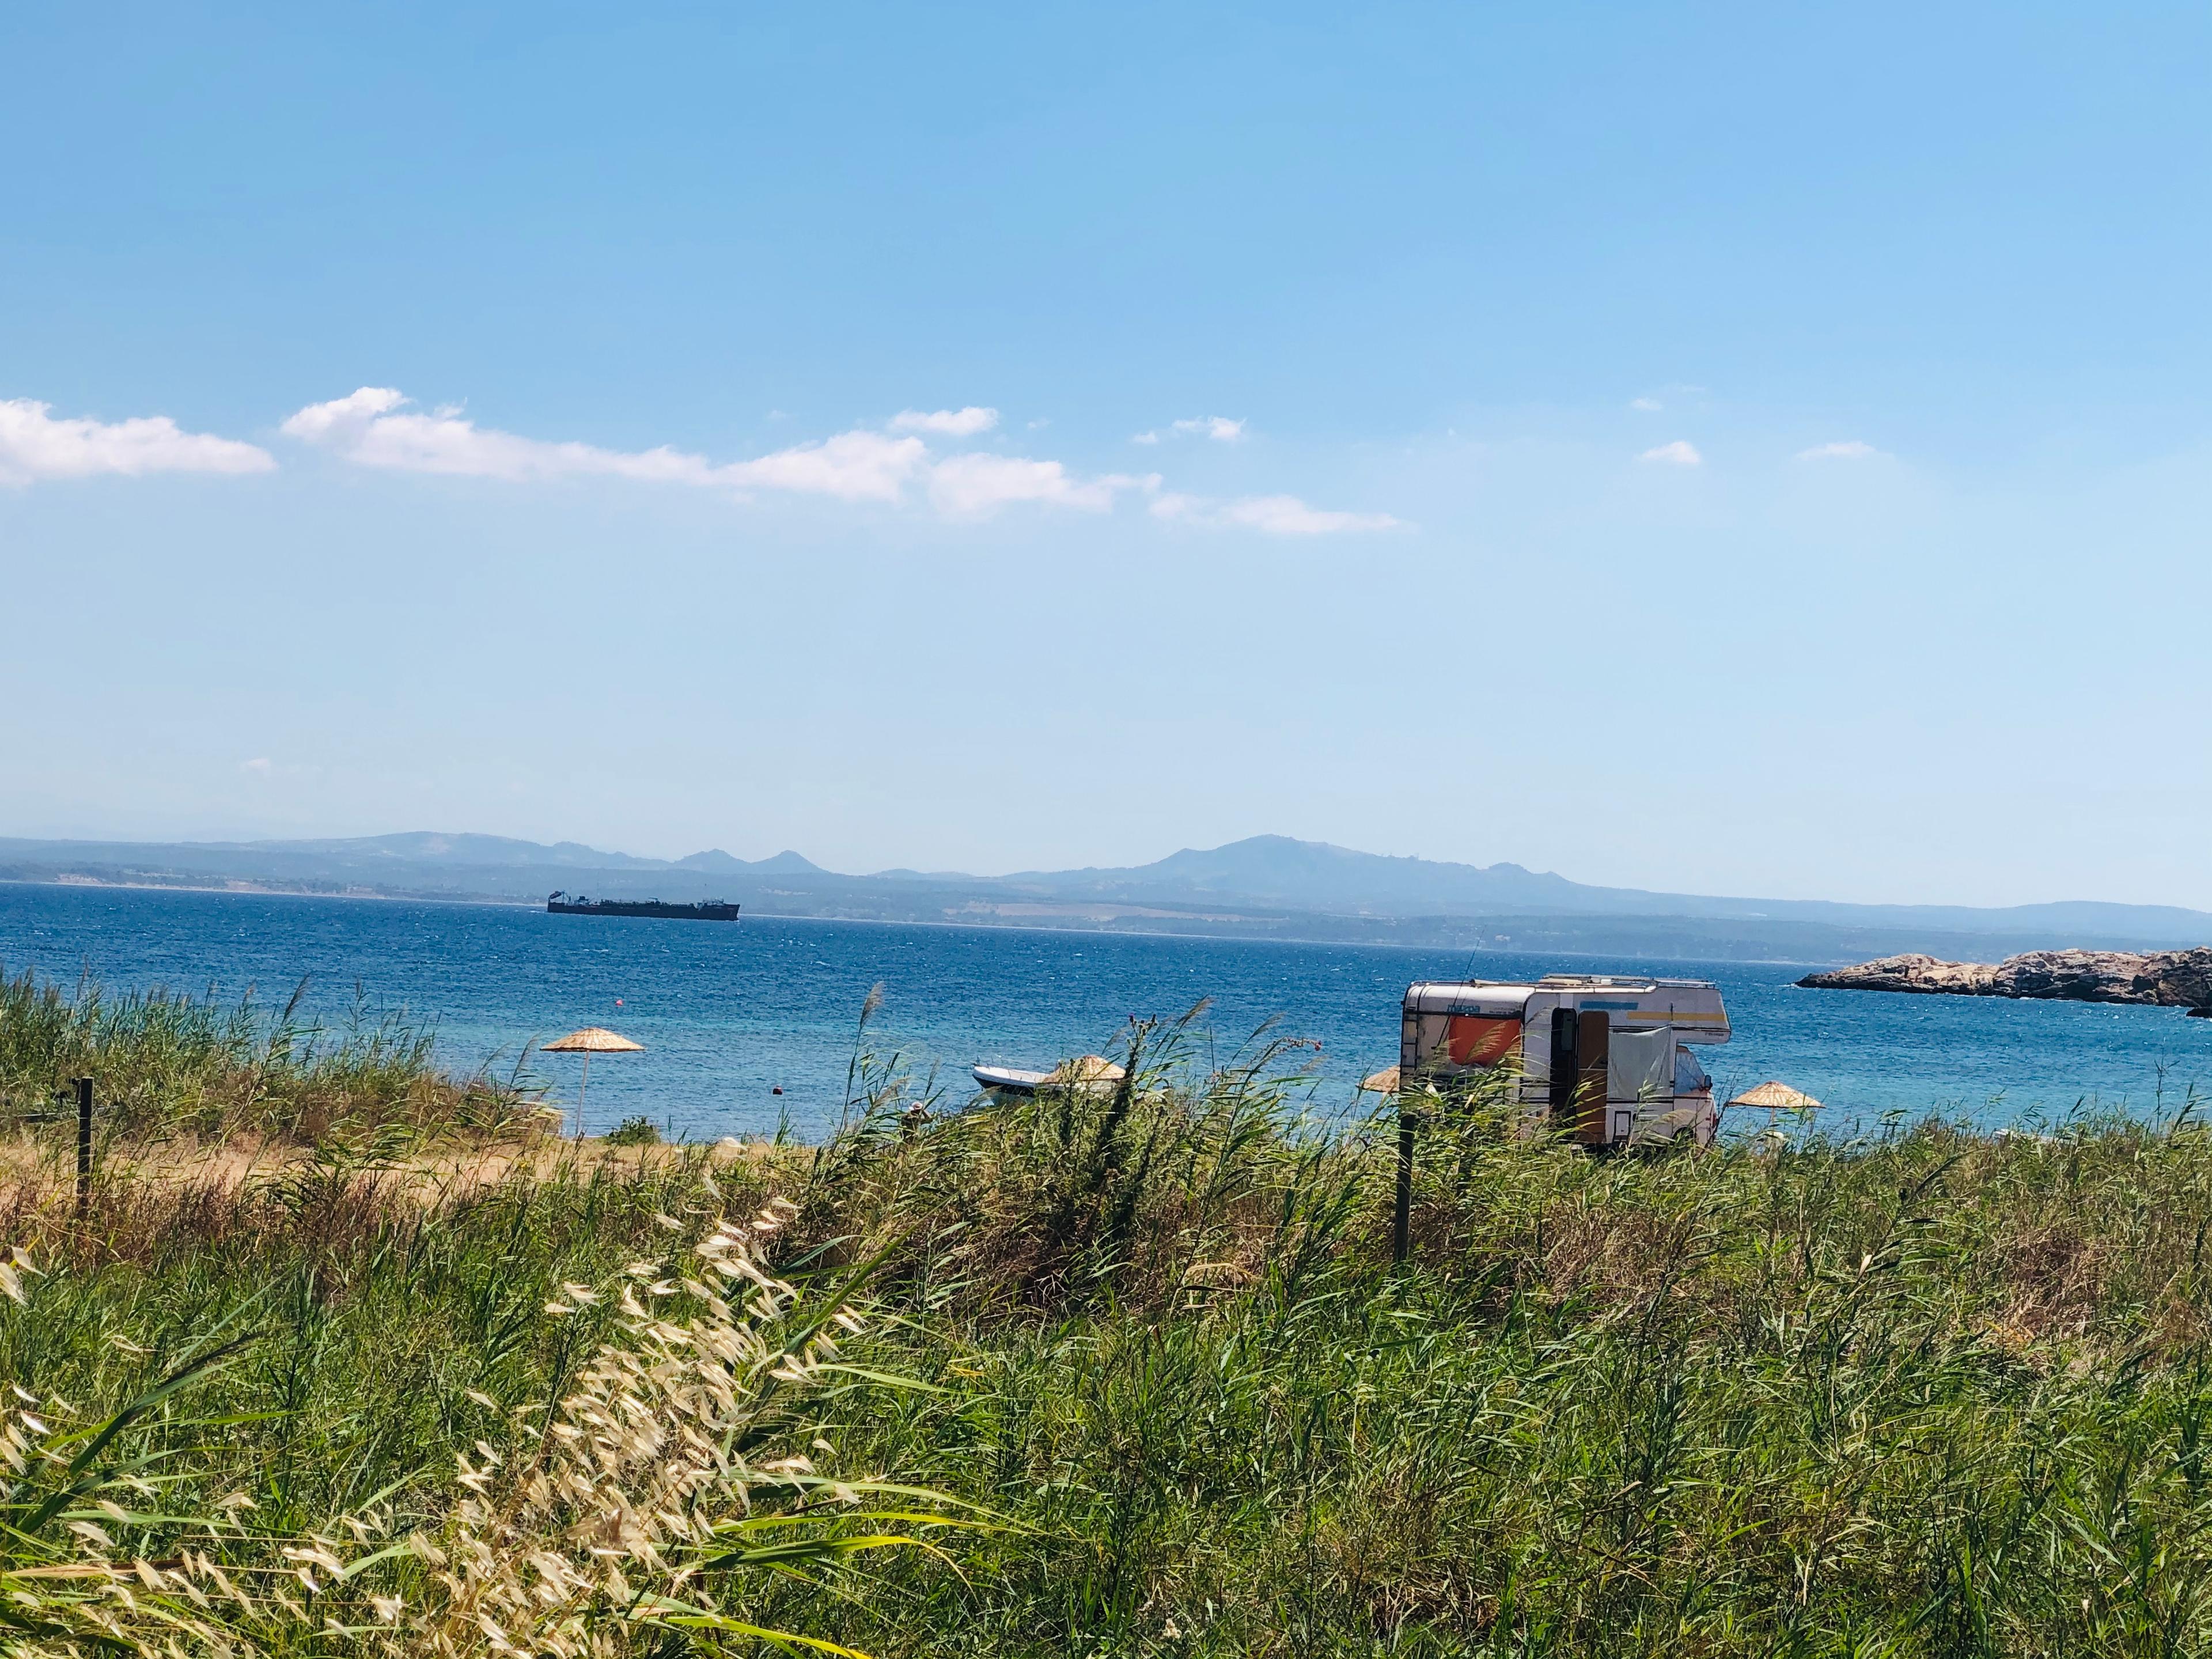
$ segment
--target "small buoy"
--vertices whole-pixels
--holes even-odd
[[[772,1087],[772,1094],[777,1096],[781,1096],[783,1092],[780,1085]]]

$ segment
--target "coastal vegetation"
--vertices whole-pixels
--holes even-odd
[[[365,1018],[324,1033],[287,1010],[60,991],[22,979],[0,998],[0,1109],[11,1138],[0,1206],[0,1651],[687,1653],[828,1644],[871,1654],[2171,1654],[2212,1644],[2212,1135],[2190,1100],[2155,1121],[2090,1117],[2002,1135],[1928,1121],[1845,1146],[1802,1134],[1738,1139],[1714,1154],[1603,1158],[1514,1135],[1493,1098],[1427,1103],[1407,1267],[1389,1261],[1396,1122],[1313,1099],[1297,1042],[1268,1036],[1202,1064],[1194,1022],[1130,1024],[1123,1083],[957,1109],[860,1033],[845,1121],[815,1144],[614,1146],[558,1139],[527,1080],[441,1078],[418,1033]],[[55,1089],[88,1071],[116,1103],[82,1208]]]

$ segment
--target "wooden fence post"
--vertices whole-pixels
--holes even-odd
[[[1410,1217],[1416,1123],[1416,1114],[1401,1096],[1393,1236],[1393,1265],[1402,1265],[1410,1255]]]

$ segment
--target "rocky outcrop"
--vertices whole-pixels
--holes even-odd
[[[1946,962],[1924,954],[1905,954],[1881,958],[1849,968],[1808,975],[1796,983],[1803,988],[1876,990],[1895,992],[1983,995],[1996,994],[1996,965]]]
[[[1810,975],[1796,982],[1802,987],[2182,1006],[2199,1013],[2212,1013],[2212,947],[2143,954],[2080,949],[2024,952],[1997,964],[1945,962],[1920,953],[1893,956],[1834,971]]]

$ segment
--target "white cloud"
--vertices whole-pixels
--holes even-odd
[[[1687,441],[1675,441],[1645,451],[1639,457],[1639,460],[1682,466],[1695,466],[1702,465],[1703,458],[1698,450]]]
[[[928,451],[919,437],[894,438],[866,430],[853,430],[813,444],[793,447],[757,459],[711,469],[706,482],[768,488],[854,500],[864,499],[895,501],[902,497],[906,484],[923,466]]]
[[[157,472],[254,473],[273,471],[276,462],[267,452],[250,443],[184,431],[168,416],[137,417],[109,423],[87,418],[53,418],[49,404],[26,399],[0,400],[0,483],[21,484],[40,479],[82,477],[104,474],[135,476]]]
[[[1310,536],[1404,528],[1402,521],[1387,514],[1361,514],[1317,508],[1291,495],[1242,497],[1219,504],[1182,494],[1161,495],[1152,504],[1151,511],[1159,518],[1218,527],[1243,527],[1277,535]]]
[[[1245,497],[1229,502],[1223,511],[1229,522],[1278,535],[1319,535],[1352,531],[1377,531],[1400,527],[1400,521],[1388,514],[1363,514],[1315,508],[1292,495]]]
[[[999,411],[993,408],[969,406],[959,410],[927,412],[907,410],[894,416],[888,425],[892,431],[922,432],[956,437],[973,436],[994,428],[999,422]]]
[[[1664,405],[1659,399],[1648,397],[1639,397],[1632,400],[1628,407],[1638,412],[1653,413],[1662,411]]]
[[[1217,416],[1175,420],[1167,430],[1172,434],[1203,436],[1216,441],[1237,442],[1245,434],[1246,420]],[[1130,441],[1152,446],[1161,441],[1162,433],[1157,429],[1134,434]]]
[[[1139,477],[1116,474],[1085,480],[1070,475],[1060,462],[968,453],[936,462],[930,469],[928,490],[933,502],[949,517],[980,517],[1011,503],[1039,502],[1089,511],[1108,511],[1121,490],[1158,489],[1158,475]]]
[[[1392,515],[1323,510],[1289,495],[1256,495],[1221,501],[1181,495],[1161,496],[1158,474],[1080,476],[1060,461],[971,450],[936,455],[920,432],[961,439],[990,429],[999,416],[988,409],[900,413],[882,430],[858,428],[746,460],[719,464],[668,447],[629,453],[576,442],[550,442],[477,426],[455,408],[419,411],[395,388],[364,387],[346,397],[302,408],[283,423],[287,435],[326,449],[353,464],[387,470],[524,482],[599,477],[740,492],[765,489],[845,500],[900,503],[918,493],[948,519],[975,519],[1025,502],[1093,514],[1110,511],[1127,493],[1155,495],[1154,512],[1164,518],[1293,537],[1401,528]],[[1173,429],[1231,442],[1243,432],[1243,422],[1211,418],[1176,423]]]
[[[240,769],[250,773],[266,775],[272,769],[272,762],[269,757],[262,757],[245,760],[240,763]]]
[[[286,434],[331,449],[355,464],[392,470],[519,481],[613,476],[637,482],[738,489],[758,487],[848,499],[896,500],[927,459],[921,440],[855,429],[817,443],[795,446],[756,459],[716,466],[701,457],[663,447],[643,452],[621,452],[577,442],[548,442],[478,427],[453,410],[405,413],[406,398],[395,389],[365,387],[345,398],[303,408],[282,425]]]
[[[1855,440],[1826,443],[1809,447],[1798,453],[1796,459],[1861,459],[1873,458],[1880,453],[1872,445]]]
[[[289,436],[331,449],[355,464],[392,470],[519,481],[583,476],[615,476],[647,482],[710,483],[713,470],[704,459],[665,447],[627,453],[575,442],[547,442],[479,428],[449,408],[426,414],[402,412],[409,400],[393,388],[363,387],[345,398],[303,408],[283,422],[282,430]]]
[[[1203,435],[1215,441],[1235,442],[1243,435],[1246,422],[1243,419],[1234,419],[1216,416],[1200,419],[1176,421],[1174,424],[1176,431]]]

